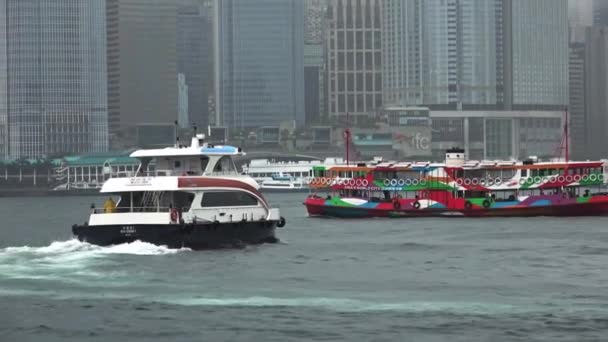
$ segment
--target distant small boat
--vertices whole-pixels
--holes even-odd
[[[289,175],[288,175],[282,173],[272,174],[271,179],[263,180],[261,184],[261,190],[281,192],[307,191],[308,187],[301,178],[297,179]]]
[[[309,182],[313,177],[313,168],[325,165],[339,165],[344,163],[343,158],[327,158],[322,161],[318,160],[306,161],[275,161],[267,159],[253,159],[248,164],[243,166],[242,174],[252,177],[260,184],[262,191],[295,192],[307,190]]]

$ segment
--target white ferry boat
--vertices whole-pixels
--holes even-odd
[[[198,134],[192,138],[191,146],[178,146],[160,149],[134,151],[130,156],[140,160],[140,165],[133,177],[112,178],[104,183],[100,193],[119,199],[116,203],[104,204],[104,208],[98,209],[93,206],[88,223],[72,226],[73,234],[80,240],[99,245],[109,245],[133,242],[137,240],[173,248],[186,247],[196,249],[218,248],[279,241],[275,236],[275,227],[283,227],[285,222],[278,209],[271,206],[259,191],[260,187],[253,178],[238,173],[232,158],[238,155],[244,155],[240,148],[229,146],[214,146],[204,142],[204,135]]]
[[[267,159],[254,159],[242,167],[242,174],[250,176],[257,181],[263,191],[291,192],[298,191],[307,191],[309,187],[309,183],[313,178],[313,167],[318,166],[325,166],[340,165],[344,164],[343,158],[327,158],[324,160],[278,162]]]

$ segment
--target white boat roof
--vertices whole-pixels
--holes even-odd
[[[189,156],[210,155],[244,155],[240,148],[232,146],[222,145],[204,145],[200,147],[169,147],[161,149],[144,149],[135,151],[129,156],[133,158],[144,158],[167,157]]]
[[[135,192],[144,191],[173,191],[199,189],[214,187],[219,188],[236,188],[251,187],[255,189],[259,189],[258,183],[252,177],[235,175],[235,176],[212,177],[208,176],[182,177],[173,176],[151,177],[110,178],[104,183],[100,192],[105,193]],[[240,183],[244,187],[238,186]]]

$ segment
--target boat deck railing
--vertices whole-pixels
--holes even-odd
[[[112,209],[98,208],[91,208],[93,214],[98,214],[121,213],[160,213],[164,212],[169,213],[171,209],[170,207],[159,207],[156,206],[152,207],[132,207],[134,208],[126,207],[117,207]],[[185,208],[187,212],[190,208]]]
[[[155,170],[153,171],[141,171],[137,173],[134,173],[128,177],[136,178],[141,177],[159,177],[174,176],[172,177],[181,176],[190,176],[194,177],[199,176],[231,176],[240,175],[239,171],[233,171],[217,172],[219,171],[211,172],[189,171],[167,170]]]

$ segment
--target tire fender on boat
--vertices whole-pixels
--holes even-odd
[[[281,228],[285,226],[286,225],[286,221],[284,217],[281,216],[277,224],[277,227]]]
[[[484,208],[488,209],[489,208],[491,204],[489,200],[485,199],[487,200],[484,200],[482,204]]]
[[[393,208],[398,210],[399,209],[401,208],[401,205],[398,199],[394,199],[393,204]]]
[[[419,201],[415,201],[412,206],[416,209],[420,209],[421,205]]]
[[[472,209],[472,203],[470,201],[466,201],[464,206],[466,206],[464,207],[468,210]]]

